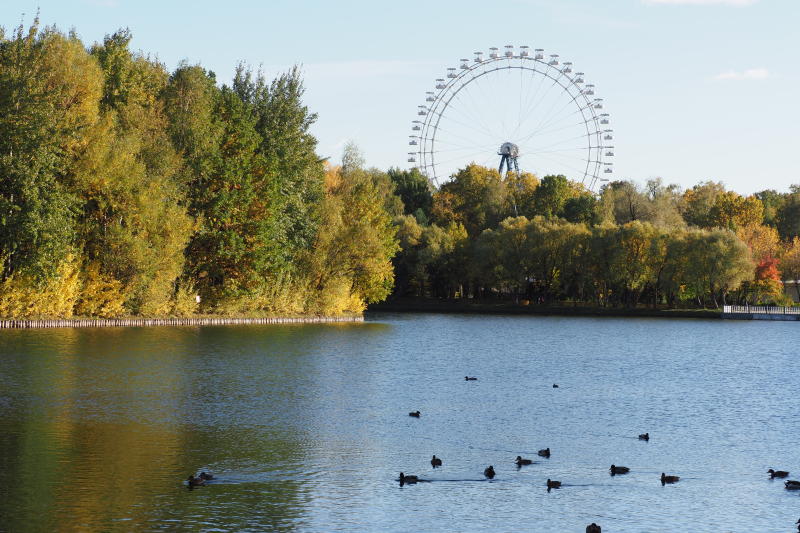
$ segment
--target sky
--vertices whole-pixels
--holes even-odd
[[[159,0],[0,0],[0,25],[8,29],[31,22],[38,8],[42,23],[66,30],[74,28],[87,46],[120,28],[131,28],[132,48],[157,57],[172,71],[183,59],[214,71],[221,83],[229,82],[239,61],[261,68],[271,78],[296,64],[302,66],[306,88],[305,103],[320,116],[312,131],[319,140],[318,154],[338,160],[346,141],[356,142],[370,166],[407,168],[408,138],[417,109],[438,78],[476,51],[511,44],[544,49],[574,63],[603,99],[614,130],[614,179],[632,179],[641,183],[657,177],[685,188],[705,180],[721,181],[743,195],[770,188],[783,191],[800,180],[800,105],[793,100],[799,90],[800,0],[508,0],[496,3],[466,0],[342,0],[196,1]]]

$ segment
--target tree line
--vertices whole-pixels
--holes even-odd
[[[782,281],[800,279],[800,186],[784,194],[770,189],[746,197],[725,189],[721,183],[706,180],[685,191],[654,178],[642,186],[628,179],[605,183],[597,195],[561,175],[538,177],[528,173],[501,176],[496,170],[469,164],[436,190],[426,188],[426,179],[416,171],[389,171],[405,204],[405,213],[394,218],[402,251],[394,258],[396,277],[395,296],[413,295],[443,298],[510,299],[545,304],[572,302],[604,306],[718,307],[725,303],[791,305],[791,298],[785,294]],[[800,297],[797,285],[790,291]]]
[[[122,29],[87,48],[75,34],[40,27],[37,20],[29,29],[0,30],[0,317],[140,316],[188,316],[194,314],[335,314],[358,311],[391,295],[448,298],[509,299],[545,304],[567,302],[623,306],[716,307],[726,302],[787,303],[780,280],[800,279],[800,187],[785,193],[768,190],[744,197],[713,181],[703,182],[685,191],[656,179],[643,185],[623,180],[606,183],[597,194],[562,175],[500,174],[496,170],[470,164],[437,189],[417,170],[367,168],[355,145],[346,146],[340,166],[320,159],[310,128],[318,117],[303,104],[304,86],[297,67],[270,79],[240,63],[230,84],[220,84],[213,72],[183,62],[171,73],[156,59],[130,50],[131,32]]]
[[[8,34],[0,28],[0,316],[183,316],[199,313],[237,314],[248,313],[283,314],[360,312],[368,302],[380,300],[392,291],[392,257],[396,250],[395,231],[376,182],[361,167],[328,168],[316,153],[316,139],[308,132],[317,117],[302,102],[304,87],[297,67],[271,80],[240,64],[231,84],[219,84],[213,72],[184,63],[171,73],[158,60],[130,50],[131,33],[124,29],[87,48],[73,32],[66,34],[54,28],[40,28],[37,20],[28,30],[20,26]]]

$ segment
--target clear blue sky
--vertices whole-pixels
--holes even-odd
[[[39,7],[43,23],[75,30],[88,45],[121,27],[129,27],[134,35],[133,48],[156,55],[172,70],[183,58],[215,71],[222,82],[228,81],[238,60],[262,66],[270,77],[293,64],[303,64],[307,88],[306,103],[320,115],[314,131],[320,141],[319,154],[338,159],[344,142],[353,139],[361,148],[369,165],[407,167],[409,125],[434,80],[476,50],[508,44],[538,46],[574,62],[596,86],[612,117],[615,134],[615,177],[642,181],[657,176],[686,187],[705,179],[722,180],[728,187],[745,194],[766,188],[786,190],[791,183],[800,183],[800,105],[793,99],[800,91],[800,0],[509,0],[500,2],[410,0],[386,2],[372,0],[302,1],[50,0],[3,0],[0,4],[0,24],[9,30],[23,19],[28,25]]]

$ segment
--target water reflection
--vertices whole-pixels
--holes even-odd
[[[783,391],[800,377],[792,339],[795,325],[688,321],[408,315],[382,315],[379,323],[337,325],[3,331],[0,335],[0,515],[9,531],[173,529],[347,531],[379,530],[478,531],[493,523],[503,530],[581,531],[593,521],[610,531],[662,531],[664,523],[679,531],[790,531],[799,496],[763,473],[769,468],[799,471],[800,459],[795,443],[795,401]],[[186,478],[204,469],[217,477],[205,486],[187,491]],[[398,472],[419,476],[428,483],[398,483]],[[631,468],[624,476],[608,476],[611,463]],[[680,476],[680,483],[660,485],[660,472]],[[561,489],[547,492],[546,479],[563,481]],[[538,459],[520,469],[515,458],[532,456]],[[490,463],[497,475],[490,481],[482,475]],[[549,459],[536,456],[543,449],[553,450]],[[432,455],[443,458],[441,466],[431,464]]]

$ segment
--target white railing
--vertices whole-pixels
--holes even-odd
[[[800,315],[800,307],[767,306],[732,305],[725,305],[723,308],[723,314],[777,314],[784,315],[788,314],[795,315]]]

